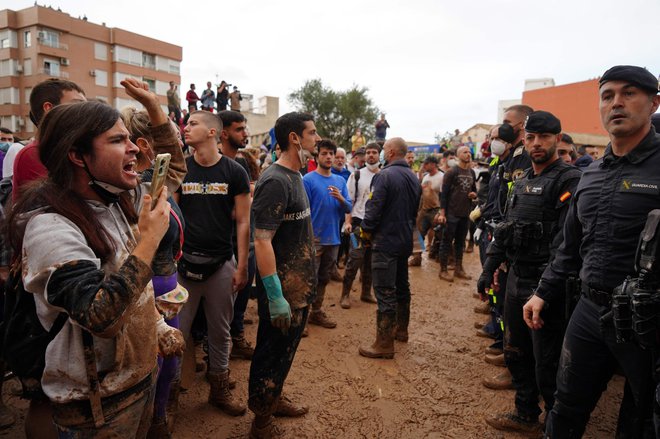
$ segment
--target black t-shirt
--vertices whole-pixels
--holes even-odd
[[[228,260],[233,256],[232,239],[231,240],[234,224],[232,213],[234,206],[234,197],[243,194],[249,194],[250,188],[248,176],[244,169],[234,161],[226,157],[222,157],[216,164],[206,167],[199,165],[192,156],[186,160],[188,172],[179,190],[180,196],[180,207],[186,220],[185,240],[183,249],[185,253],[194,254],[201,254],[218,257]]]
[[[464,169],[458,166],[454,166],[444,175],[443,184],[443,188],[441,196],[441,207],[446,210],[446,215],[463,218],[468,217],[472,206],[472,200],[467,196],[471,192],[476,192],[475,174],[472,169]]]
[[[283,295],[293,309],[304,308],[314,300],[316,291],[315,251],[313,244],[313,235],[310,206],[303,184],[301,175],[282,166],[275,164],[266,169],[257,182],[252,206],[256,229],[276,230],[272,241],[276,262],[277,273],[282,283]]]

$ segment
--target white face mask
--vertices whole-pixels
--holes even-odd
[[[378,169],[379,167],[379,163],[370,164],[368,163],[367,162],[366,166],[370,171],[374,171]]]
[[[499,156],[500,156],[505,152],[506,148],[506,144],[502,141],[498,139],[493,139],[490,145],[491,151],[494,155]]]
[[[451,167],[449,168],[456,166],[458,164],[457,160],[452,158],[447,161],[447,166]]]

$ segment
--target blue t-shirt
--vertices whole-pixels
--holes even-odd
[[[346,168],[345,167],[340,171],[333,167],[331,169],[332,174],[341,176],[346,182],[352,173]]]
[[[340,225],[343,220],[344,214],[349,213],[353,207],[348,192],[346,182],[342,177],[332,174],[328,177],[323,176],[317,172],[309,172],[303,178],[303,182],[310,204],[313,230],[316,244],[323,245],[340,245]],[[338,188],[347,202],[346,207],[330,195],[329,186],[334,186]]]

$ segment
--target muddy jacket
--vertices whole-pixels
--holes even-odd
[[[536,283],[562,240],[562,228],[571,198],[575,191],[582,172],[558,158],[538,175],[534,175],[533,168],[529,168],[522,177],[515,182],[508,200],[504,219],[494,229],[494,240],[488,248],[488,258],[484,268],[492,272],[504,259],[510,263],[519,278],[533,279]]]
[[[145,379],[155,369],[157,357],[156,313],[151,278],[153,274],[151,268],[130,254],[137,244],[135,236],[138,227],[130,225],[117,203],[108,205],[91,200],[87,201],[115,247],[115,254],[102,264],[88,245],[83,234],[75,224],[62,216],[40,208],[23,216],[26,223],[22,252],[22,274],[25,290],[34,294],[37,314],[43,327],[49,331],[59,313],[66,312],[69,317],[62,329],[47,347],[45,359],[45,368],[41,383],[45,394],[54,402],[61,403],[89,399],[88,381],[84,358],[81,327],[92,333],[101,397],[110,396],[127,389]],[[182,151],[168,124],[152,128],[157,153],[166,152],[173,154],[166,184],[171,191],[178,189],[186,170]],[[133,191],[134,207],[139,212],[142,206],[142,195],[151,188],[149,183],[143,183]]]
[[[370,199],[366,203],[365,215],[361,225],[364,230],[372,233],[372,243],[374,251],[380,251],[398,255],[409,255],[412,251],[413,229],[421,195],[421,187],[419,181],[404,160],[396,160],[384,168],[372,178]]]

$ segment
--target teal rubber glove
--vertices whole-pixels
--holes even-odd
[[[262,277],[262,281],[266,290],[271,320],[271,324],[282,331],[286,335],[291,323],[291,311],[289,303],[284,299],[280,280],[276,273],[268,276]]]

